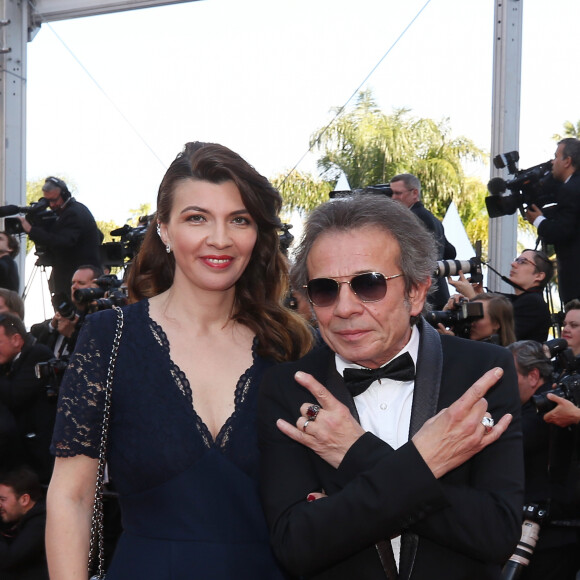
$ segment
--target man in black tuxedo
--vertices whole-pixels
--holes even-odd
[[[300,360],[272,368],[263,379],[258,416],[262,466],[262,496],[276,554],[290,572],[303,578],[343,580],[405,579],[486,580],[499,579],[501,565],[512,553],[520,536],[523,492],[523,470],[517,382],[512,356],[502,347],[437,334],[421,317],[433,270],[433,238],[402,205],[382,196],[362,195],[323,204],[310,215],[294,268],[293,288],[307,287],[325,344]]]
[[[537,228],[538,235],[548,244],[553,244],[557,255],[559,292],[563,304],[580,297],[580,140],[575,138],[567,138],[559,141],[553,162],[551,172],[553,179],[560,183],[555,195],[557,204],[554,208],[547,209],[545,214],[535,205],[529,206],[526,212],[526,219]]]
[[[436,260],[456,259],[456,249],[446,238],[443,225],[430,211],[425,208],[421,200],[421,185],[419,179],[411,174],[400,174],[393,177],[390,182],[392,193],[392,198],[409,208],[414,214],[434,236],[437,243]],[[442,310],[449,299],[449,290],[444,280],[440,278],[437,282],[437,288],[428,297],[428,301],[435,310]]]

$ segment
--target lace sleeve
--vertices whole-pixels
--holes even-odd
[[[98,458],[99,447],[104,408],[106,377],[110,356],[114,330],[114,311],[105,311],[87,317],[80,332],[76,347],[63,379],[59,395],[56,420],[51,449],[57,457],[71,457],[77,455],[84,455],[94,458]]]

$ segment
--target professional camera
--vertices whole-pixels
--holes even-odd
[[[539,503],[525,504],[523,508],[524,516],[524,521],[522,525],[522,534],[515,551],[504,566],[502,573],[501,580],[515,580],[519,578],[525,567],[528,566],[539,537],[540,525],[548,515],[548,509],[547,505]]]
[[[85,288],[77,289],[74,293],[74,299],[79,304],[88,304],[95,300],[104,298],[106,294],[112,290],[120,287],[122,283],[114,274],[100,276],[100,277],[95,280],[97,287]]]
[[[491,195],[485,198],[486,207],[490,218],[494,218],[514,214],[518,208],[523,216],[527,207],[533,204],[540,208],[555,201],[553,193],[545,184],[545,178],[550,174],[552,167],[552,161],[546,162],[524,170],[518,170],[519,153],[515,151],[495,156],[493,162],[495,167],[499,169],[507,167],[509,174],[514,175],[513,179],[507,181],[499,177],[492,178],[486,186]]]
[[[49,203],[46,198],[42,197],[37,201],[28,206],[21,207],[14,205],[8,205],[0,207],[0,217],[6,218],[4,222],[6,234],[17,235],[24,233],[21,222],[18,218],[6,217],[22,213],[26,215],[27,220],[31,225],[50,230],[58,217],[57,214],[49,209]],[[36,266],[53,266],[53,259],[47,247],[35,244],[35,254],[38,258]]]
[[[573,403],[575,406],[580,408],[580,374],[577,373],[580,369],[580,357],[575,357],[571,349],[567,347],[567,342],[563,339],[555,339],[544,343],[544,350],[547,358],[551,359],[555,357],[556,365],[561,371],[556,381],[556,387],[548,392],[563,398]],[[532,395],[532,401],[538,413],[543,415],[556,407],[556,403],[547,398],[547,393]]]
[[[74,304],[70,302],[65,294],[60,293],[56,294],[52,297],[52,303],[55,310],[62,317],[72,321],[76,319],[76,310]]]
[[[139,217],[139,224],[135,227],[132,227],[127,224],[110,232],[111,236],[120,238],[119,241],[103,243],[101,247],[102,257],[102,262],[110,266],[115,266],[122,267],[131,262],[137,254],[145,237],[147,230],[153,219],[153,215]]]
[[[0,217],[6,217],[5,226],[5,231],[10,234],[15,235],[23,233],[22,225],[19,219],[15,218],[6,218],[9,216],[20,214],[25,214],[29,222],[33,225],[39,225],[45,218],[56,219],[56,214],[49,210],[49,203],[46,198],[42,197],[37,201],[28,206],[21,207],[14,205],[7,205],[0,207]]]
[[[49,398],[55,398],[58,394],[58,390],[63,376],[68,364],[68,359],[64,359],[52,358],[45,362],[40,362],[35,365],[35,375],[38,380],[43,379],[47,380],[46,393]]]
[[[468,302],[467,299],[462,299],[455,304],[453,309],[445,311],[431,311],[426,314],[425,318],[433,327],[437,328],[439,322],[453,331],[455,335],[465,338],[469,338],[471,326],[471,323],[475,320],[483,318],[484,314],[483,309],[483,305],[479,302]]]
[[[120,289],[108,293],[107,297],[97,299],[90,303],[88,309],[88,313],[91,313],[102,310],[110,309],[116,306],[122,307],[128,304],[128,298],[124,291]]]
[[[393,192],[389,184],[375,184],[377,185],[368,186],[364,188],[355,189],[351,190],[337,190],[329,192],[329,198],[332,199],[352,196],[350,195],[369,194],[384,195],[388,197],[392,197]]]
[[[475,283],[481,283],[483,280],[481,255],[482,253],[482,242],[478,240],[475,247],[476,255],[468,260],[442,260],[436,262],[436,268],[434,272],[434,278],[440,278],[458,275],[460,270],[465,274],[470,274],[470,282]]]

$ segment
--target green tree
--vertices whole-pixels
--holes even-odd
[[[301,173],[296,170],[285,176],[284,174],[278,175],[271,179],[272,184],[278,189],[284,201],[283,214],[284,220],[289,219],[293,211],[308,212],[324,201],[328,200],[328,194],[333,188],[331,183],[317,179],[308,173]]]
[[[555,141],[560,141],[561,139],[571,137],[576,138],[580,138],[580,119],[575,125],[569,121],[565,121],[563,124],[564,132],[563,136],[557,133],[552,136]]]
[[[138,208],[130,210],[130,218],[126,221],[130,226],[135,227],[140,224],[138,223],[140,218],[148,216],[152,214],[152,207],[150,203],[142,203]]]
[[[397,109],[390,115],[384,114],[376,104],[370,91],[361,91],[352,110],[338,116],[332,124],[316,131],[311,138],[311,146],[322,154],[317,162],[323,177],[318,180],[311,175],[294,172],[285,177],[277,176],[272,180],[282,193],[286,210],[310,210],[327,199],[339,175],[344,172],[352,188],[388,182],[395,174],[408,172],[417,175],[422,184],[422,197],[425,204],[437,217],[443,218],[450,202],[454,200],[471,242],[482,240],[486,250],[488,221],[484,200],[487,194],[485,186],[480,180],[466,176],[462,167],[465,161],[484,161],[486,154],[465,137],[451,138],[447,121],[437,122],[431,119],[413,118],[408,109]]]

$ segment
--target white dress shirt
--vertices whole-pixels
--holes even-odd
[[[414,388],[414,381],[400,381],[389,379],[380,379],[375,381],[362,393],[353,398],[358,413],[361,426],[367,431],[371,432],[396,450],[409,440],[410,421]],[[408,351],[416,367],[420,335],[417,327],[413,326],[409,342],[392,360]],[[345,368],[354,368],[361,369],[366,368],[348,361],[335,353],[335,360],[337,371],[343,376]],[[400,555],[400,535],[391,541],[396,562],[398,568]],[[387,361],[384,366],[392,361]]]

